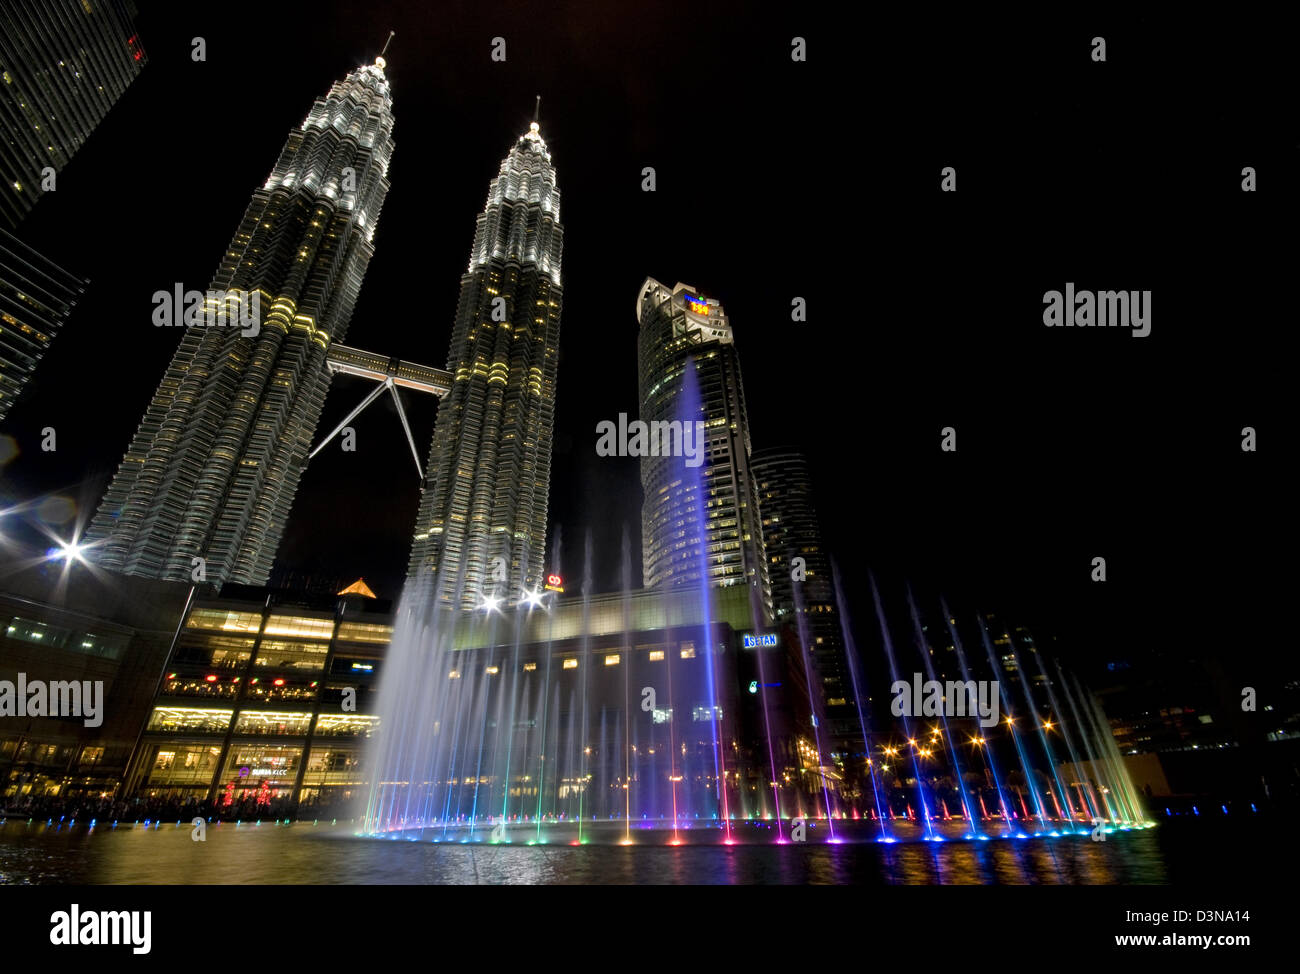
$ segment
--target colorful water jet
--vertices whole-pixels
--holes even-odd
[[[695,553],[691,577],[653,591],[635,587],[631,544],[624,537],[619,591],[594,593],[592,538],[588,533],[577,592],[492,587],[476,611],[446,608],[461,603],[462,577],[412,585],[403,594],[380,688],[379,721],[363,770],[371,777],[361,834],[438,842],[619,843],[933,841],[1081,834],[1101,820],[1114,829],[1148,824],[1095,700],[1056,662],[1054,680],[1038,650],[980,614],[967,634],[984,643],[987,668],[970,658],[956,617],[941,599],[942,626],[928,626],[920,599],[905,588],[905,616],[914,637],[916,659],[894,646],[890,617],[875,578],[869,579],[879,641],[856,639],[842,580],[833,572],[833,599],[847,659],[857,730],[831,729],[807,603],[796,584],[792,617],[774,623],[751,585],[710,585],[712,560],[703,539],[709,507],[705,469],[680,457],[667,469],[680,489],[681,534]],[[929,680],[994,681],[1005,721],[986,729],[967,712],[939,712],[926,733],[914,713],[895,718],[886,702],[868,706],[868,671],[883,666],[895,682],[922,670]],[[679,417],[688,423],[702,410],[692,357],[683,366]],[[547,573],[562,590],[557,537]],[[1032,660],[1037,671],[1037,691],[1025,666]]]

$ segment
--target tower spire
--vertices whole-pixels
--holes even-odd
[[[539,123],[540,107],[540,95],[536,96],[535,110],[534,114],[533,123]]]
[[[391,30],[380,53],[376,58],[374,63],[382,72],[387,66],[385,55],[392,40],[395,35],[395,31]]]

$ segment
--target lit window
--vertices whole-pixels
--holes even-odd
[[[454,670],[449,673],[448,679],[454,680],[455,679],[459,679],[461,674],[458,670]]]
[[[486,671],[487,675],[495,675],[499,672],[499,668],[496,666],[487,666]]]
[[[663,661],[665,653],[661,650],[654,650],[649,653],[649,661]]]
[[[605,665],[608,666],[618,665],[620,661],[620,654],[610,654],[605,657]]]
[[[193,611],[187,622],[187,628],[219,629],[228,631],[255,632],[261,627],[261,615],[257,613],[207,609]]]
[[[337,636],[338,641],[347,641],[369,643],[388,643],[391,639],[394,627],[386,625],[350,622],[345,622],[340,624]]]
[[[685,659],[691,659],[695,658],[695,649],[693,643],[683,643],[680,652],[680,658]]]
[[[578,662],[576,658],[566,658],[563,663],[563,669],[572,669],[577,668]]]
[[[528,662],[524,664],[524,668],[525,672],[531,672],[536,670],[537,666],[536,662]]]
[[[334,634],[334,623],[332,618],[321,618],[298,616],[282,616],[270,616],[263,633],[270,635],[329,638]]]

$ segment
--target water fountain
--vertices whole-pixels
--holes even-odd
[[[366,759],[371,782],[362,819],[362,835],[436,842],[669,844],[865,840],[877,841],[1018,838],[1086,833],[1079,823],[1104,819],[1113,829],[1147,824],[1095,700],[1057,664],[1055,681],[1036,647],[1023,653],[1009,631],[990,632],[989,617],[977,616],[974,632],[984,645],[988,668],[969,657],[957,619],[940,600],[951,656],[935,661],[918,599],[906,588],[907,616],[927,679],[996,680],[1005,721],[987,730],[975,719],[963,744],[965,711],[940,713],[925,742],[911,713],[894,725],[883,708],[866,707],[868,660],[884,661],[895,682],[908,676],[874,575],[869,582],[880,642],[859,652],[841,578],[831,574],[861,740],[829,749],[817,660],[801,585],[795,585],[793,621],[773,632],[753,587],[708,585],[712,563],[707,544],[694,543],[695,563],[687,583],[646,592],[635,587],[630,544],[624,532],[620,591],[593,592],[593,542],[588,532],[578,593],[489,591],[476,612],[443,608],[460,604],[464,578],[410,584],[401,599],[380,690],[380,725]],[[708,495],[705,469],[678,457],[670,473],[682,487],[683,538],[703,538]],[[702,410],[693,364],[687,363],[680,400],[682,422],[693,422]],[[1042,717],[1024,663],[1034,659],[1048,717]],[[558,533],[550,560],[553,578],[560,579]],[[1063,743],[1071,772],[1053,745],[1053,736]]]

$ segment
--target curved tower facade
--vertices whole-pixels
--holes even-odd
[[[756,487],[750,468],[751,446],[740,365],[731,325],[720,303],[679,282],[672,290],[652,278],[646,278],[637,300],[640,418],[648,427],[652,444],[658,424],[704,422],[703,461],[694,472],[686,461],[659,451],[641,457],[643,578],[647,588],[699,584],[703,574],[713,586],[748,585],[759,617],[771,619],[772,606]]]
[[[563,234],[555,167],[536,120],[510,150],[489,187],[485,208],[478,218],[468,267],[462,281],[447,363],[454,382],[439,407],[407,574],[417,589],[444,608],[473,609],[492,599],[514,602],[542,585],[562,290],[561,269]]]
[[[382,57],[334,84],[290,135],[268,180],[254,195],[205,295],[208,317],[191,322],[87,533],[90,557],[103,567],[129,574],[172,580],[194,580],[197,558],[203,558],[207,582],[265,584],[278,546],[330,381],[324,362],[329,345],[344,338],[373,248],[373,236],[388,188],[387,170],[394,147],[392,100]],[[255,328],[241,323],[255,317]]]
[[[816,682],[833,747],[838,750],[842,742],[862,739],[852,672],[848,664],[840,616],[835,597],[830,561],[815,505],[812,478],[806,456],[794,447],[771,447],[754,451],[750,462],[759,499],[765,551],[773,593],[774,622],[793,625],[809,649],[818,673]]]

